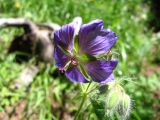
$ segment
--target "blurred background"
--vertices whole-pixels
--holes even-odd
[[[41,0],[43,1],[35,0],[0,0],[0,18],[25,18],[37,23],[55,23],[61,25],[65,24],[73,20],[74,17],[81,16],[84,24],[95,19],[103,19],[105,28],[111,28],[118,36],[118,41],[113,50],[113,54],[119,59],[119,64],[115,71],[115,78],[125,80],[123,84],[126,91],[131,97],[133,103],[131,115],[128,119],[133,120],[160,120],[160,1],[158,0]],[[59,113],[59,111],[63,111],[64,103],[64,98],[73,104],[78,104],[71,101],[71,97],[63,95],[66,93],[70,93],[77,90],[77,84],[71,83],[64,77],[57,77],[56,69],[53,63],[47,65],[43,63],[38,64],[38,70],[32,66],[36,75],[32,84],[28,85],[27,88],[21,87],[15,89],[12,85],[17,85],[15,81],[22,75],[22,71],[27,67],[37,63],[34,58],[32,58],[26,62],[17,63],[15,59],[16,53],[8,54],[8,50],[10,47],[12,40],[17,36],[22,35],[24,31],[22,28],[14,27],[8,27],[4,28],[0,28],[0,119],[5,120],[8,118],[15,120],[27,119],[34,120],[39,119],[43,120],[58,119],[59,114],[65,114],[62,116],[67,116],[69,111],[73,112],[68,114],[74,114],[75,107],[71,107],[63,113]],[[92,115],[92,120],[101,119],[95,117]],[[60,119],[70,119],[65,117]],[[89,111],[93,113],[93,110]],[[32,77],[34,76],[34,72]]]

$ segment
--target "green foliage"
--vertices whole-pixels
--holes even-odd
[[[158,83],[159,81],[156,75],[153,75],[147,78],[144,76],[140,76],[138,80],[138,82],[129,82],[126,84],[126,88],[132,95],[131,94],[133,100],[137,100],[134,102],[133,111],[132,110],[133,114],[131,117],[135,119],[141,120],[146,119],[152,119],[154,114],[158,113],[158,110],[149,108],[152,107],[153,107],[154,103],[157,106],[160,101],[159,97],[154,96],[159,92],[159,89],[160,85]],[[142,116],[144,117],[141,117]]]
[[[0,104],[1,102],[0,106],[7,106],[12,105],[16,103],[21,98],[25,96],[25,93],[20,90],[16,90],[12,89],[13,84],[12,80],[17,78],[19,74],[19,73],[24,67],[24,65],[19,66],[19,65],[13,62],[14,60],[15,55],[14,57],[14,55],[10,55],[6,57],[4,55],[3,58],[0,59]]]

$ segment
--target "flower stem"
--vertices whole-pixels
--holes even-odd
[[[82,108],[84,104],[87,97],[87,92],[91,84],[91,82],[90,82],[87,87],[85,93],[84,92],[83,97],[81,101],[80,105],[76,114],[74,118],[74,120],[78,120],[77,119]]]

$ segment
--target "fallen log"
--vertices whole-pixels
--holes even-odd
[[[22,35],[14,37],[9,48],[8,53],[14,53],[12,52],[22,53],[16,55],[16,60],[19,62],[24,61],[28,61],[30,58],[35,57],[39,60],[46,62],[51,62],[53,59],[53,32],[61,28],[60,27],[58,24],[50,23],[51,24],[43,23],[35,23],[29,20],[22,18],[0,18],[0,28],[13,27],[23,28],[24,29],[24,33]]]

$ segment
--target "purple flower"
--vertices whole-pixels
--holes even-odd
[[[95,57],[95,55],[100,54],[102,54],[110,50],[116,42],[117,38],[116,34],[111,30],[109,29],[103,29],[103,21],[101,20],[95,20],[87,24],[85,24],[80,27],[79,34],[75,37],[76,26],[75,22],[62,26],[62,28],[54,33],[54,56],[56,65],[61,71],[65,71],[65,75],[73,82],[88,82],[88,81],[84,74],[85,73],[90,76],[91,79],[96,82],[103,83],[101,84],[106,83],[112,81],[114,78],[112,73],[115,68],[117,65],[118,61],[116,60],[106,61],[108,60],[100,60]],[[93,58],[95,59],[85,61],[79,60],[79,56],[83,56],[85,55],[90,57],[88,58]],[[74,49],[75,44],[78,44],[78,51]],[[85,72],[81,71],[85,70]]]

